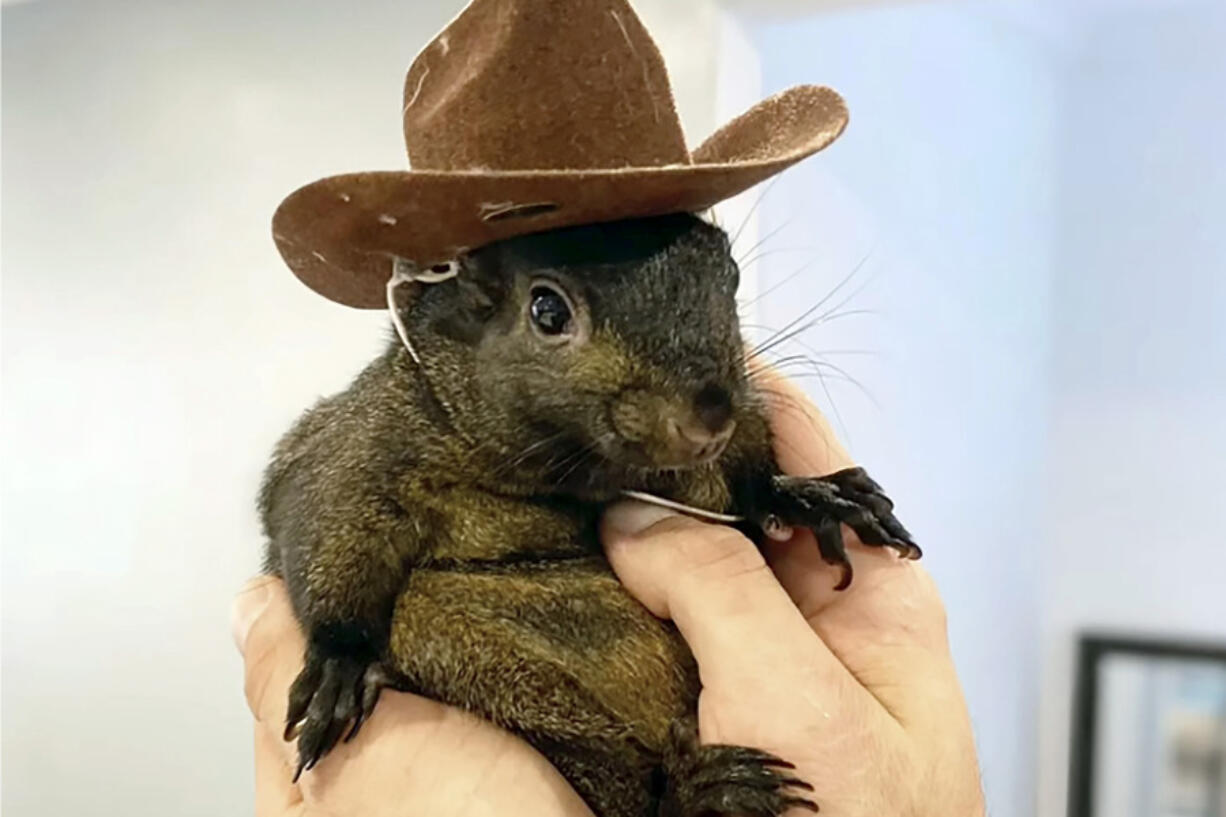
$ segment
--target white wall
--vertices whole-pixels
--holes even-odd
[[[1061,201],[1057,275],[1054,280],[1053,399],[1048,483],[1051,518],[1042,541],[1045,569],[1042,588],[1044,681],[1042,718],[1040,815],[1063,814],[1066,795],[1074,634],[1087,628],[1226,640],[1226,363],[1226,138],[1226,6],[1209,0],[1105,13],[1087,24],[1061,83]]]
[[[364,2],[358,14],[350,3],[59,0],[5,7],[3,20],[4,126],[2,365],[3,377],[3,811],[13,817],[68,814],[207,815],[247,813],[251,804],[250,731],[242,700],[240,670],[226,627],[229,597],[256,568],[262,544],[252,503],[263,463],[277,436],[318,396],[339,389],[384,342],[384,316],[339,308],[308,291],[284,268],[269,237],[269,217],[284,194],[316,176],[348,170],[405,166],[398,111],[404,71],[415,51],[447,21],[461,3]],[[696,143],[735,102],[756,94],[752,47],[705,0],[653,0],[639,4],[672,63],[683,119]],[[735,83],[718,81],[717,46],[747,68]]]
[[[762,230],[778,253],[763,261],[761,285],[768,291],[807,261],[813,267],[762,300],[763,323],[777,327],[827,293],[865,257],[864,268],[844,291],[868,283],[845,307],[877,311],[830,321],[806,333],[806,342],[861,381],[876,403],[845,382],[830,382],[831,400],[814,380],[810,391],[822,405],[838,408],[854,453],[893,493],[903,518],[927,549],[926,562],[941,586],[949,610],[952,641],[976,728],[991,815],[1019,817],[1032,814],[1038,671],[1038,555],[1044,531],[1039,516],[1047,382],[1046,355],[1050,271],[1054,236],[1055,80],[1051,57],[1041,43],[965,3],[883,5],[874,9],[822,14],[756,29],[768,91],[798,82],[826,82],[846,94],[853,115],[844,140],[773,186],[765,197]]]

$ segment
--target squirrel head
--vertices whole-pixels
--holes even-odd
[[[422,374],[447,408],[457,429],[471,444],[492,453],[491,464],[511,463],[509,481],[533,475],[537,483],[597,492],[631,487],[649,474],[701,467],[719,459],[744,412],[753,410],[735,298],[739,277],[726,232],[692,215],[681,214],[569,228],[518,237],[488,246],[459,258],[456,278],[424,287],[412,310],[405,313],[407,328],[421,357]]]

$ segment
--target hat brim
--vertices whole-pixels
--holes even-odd
[[[385,308],[385,288],[397,256],[425,265],[447,261],[466,251],[513,236],[576,225],[682,212],[699,212],[744,191],[831,144],[842,133],[849,119],[842,98],[830,89],[804,85],[772,97],[731,122],[694,151],[692,165],[596,170],[487,171],[374,171],[332,176],[304,186],[285,199],[273,217],[273,236],[282,257],[302,282],[331,300],[357,308]]]

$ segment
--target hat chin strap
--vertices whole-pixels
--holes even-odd
[[[626,498],[643,502],[676,511],[706,521],[721,523],[737,523],[745,521],[745,516],[718,513],[644,492],[632,490],[622,490],[621,494]],[[789,529],[783,539],[790,538],[791,533]]]
[[[396,288],[402,284],[409,283],[435,284],[454,278],[458,274],[459,266],[458,262],[453,260],[445,264],[446,269],[440,270],[436,267],[423,272],[414,264],[406,259],[396,257],[393,262],[393,272],[386,286],[386,299],[389,312],[398,336],[414,362],[420,367],[421,360],[410,339],[405,325],[396,303],[395,296]]]

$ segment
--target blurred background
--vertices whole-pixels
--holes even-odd
[[[818,0],[638,0],[635,5],[663,48],[691,145],[761,96],[800,82],[828,83],[848,97],[853,124],[835,147],[718,211],[748,269],[744,300],[755,327],[780,328],[843,283],[797,343],[820,363],[802,382],[901,507],[945,596],[993,817],[1223,817],[1226,813],[1226,538],[1226,5],[1218,0],[1019,0],[1015,2],[822,2]],[[226,618],[230,596],[257,567],[262,544],[252,501],[268,450],[304,406],[343,385],[383,344],[386,316],[343,309],[309,292],[285,269],[268,235],[271,212],[290,189],[330,172],[405,166],[398,115],[403,72],[417,50],[461,8],[457,0],[339,2],[126,0],[36,0],[2,6],[3,194],[0,365],[3,431],[1,808],[12,817],[67,814],[210,815],[251,811],[250,729]]]

